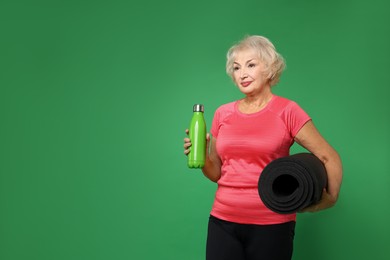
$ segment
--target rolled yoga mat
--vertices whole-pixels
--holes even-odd
[[[327,185],[327,175],[326,170],[322,162],[314,155],[310,153],[300,153],[276,159],[266,166],[260,176],[258,184],[258,192],[264,204],[270,209],[275,212],[283,214],[289,214],[297,212],[317,202],[321,199],[322,191]]]

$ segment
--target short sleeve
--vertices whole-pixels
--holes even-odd
[[[220,111],[218,108],[214,114],[214,116],[212,122],[211,129],[210,131],[213,137],[216,138],[217,138],[219,130],[220,122]]]
[[[286,108],[284,115],[285,115],[284,119],[287,127],[292,137],[296,137],[295,136],[303,126],[304,124],[308,122],[312,118],[295,102],[291,101]]]

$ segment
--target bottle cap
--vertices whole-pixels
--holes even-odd
[[[195,104],[193,107],[193,112],[204,112],[204,106],[201,104]]]

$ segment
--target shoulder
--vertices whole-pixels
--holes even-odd
[[[279,115],[285,111],[288,110],[292,109],[295,107],[299,107],[298,104],[294,101],[284,97],[278,96],[275,95],[271,105],[270,108],[270,110]]]
[[[235,113],[235,109],[236,103],[238,101],[234,101],[222,105],[217,108],[214,114],[214,120],[219,122],[223,121],[227,118],[228,118],[233,114]]]
[[[234,102],[231,102],[224,104],[220,106],[216,109],[216,114],[229,114],[234,113],[235,109],[235,106],[237,101],[232,101]]]
[[[270,108],[271,112],[275,114],[285,121],[297,121],[295,120],[301,121],[299,120],[305,121],[309,119],[310,119],[310,117],[304,109],[302,109],[300,105],[296,102],[292,100],[282,97],[276,96],[275,99]]]
[[[285,106],[293,104],[296,104],[296,102],[292,100],[281,96],[276,96],[275,94],[274,99],[275,102],[274,103],[280,106]]]

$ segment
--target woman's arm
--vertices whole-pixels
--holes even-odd
[[[221,173],[221,161],[216,151],[216,139],[212,137],[211,144],[210,143],[210,136],[208,133],[207,138],[207,144],[210,144],[210,149],[207,148],[206,152],[207,156],[206,157],[206,161],[204,166],[202,169],[203,174],[212,181],[216,182],[220,179]],[[209,145],[206,146],[209,147]]]
[[[205,164],[203,168],[202,169],[203,174],[209,179],[214,182],[218,181],[221,175],[221,161],[216,151],[216,140],[214,137],[210,142],[210,136],[211,135],[207,134],[206,158]],[[189,151],[189,147],[191,146],[191,140],[188,138],[184,138],[184,154],[188,155]],[[188,134],[188,130],[186,130],[187,135]]]
[[[327,189],[324,189],[321,200],[317,203],[302,210],[302,212],[313,212],[318,211],[334,206],[338,198],[342,181],[342,164],[341,159],[338,153],[331,146],[321,135],[311,120],[302,127],[295,137],[295,141],[302,146],[312,153],[322,161],[326,169],[327,173],[328,182]]]

